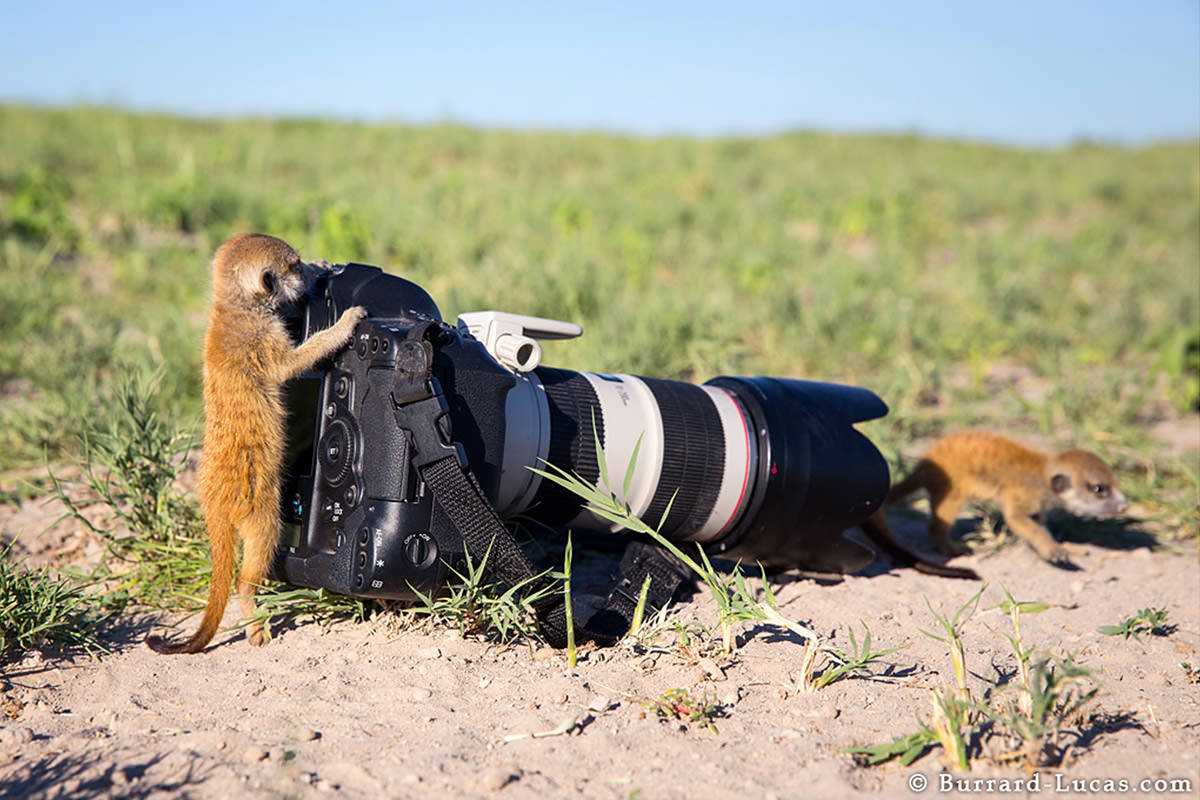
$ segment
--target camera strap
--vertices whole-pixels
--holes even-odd
[[[545,572],[538,573],[510,531],[499,518],[469,468],[464,468],[456,457],[447,457],[419,467],[420,474],[463,537],[468,552],[475,558],[486,558],[486,569],[510,587],[525,583],[534,591],[547,588],[532,604],[540,626],[551,647],[566,647],[568,627],[564,595]],[[645,606],[652,611],[666,605],[687,576],[687,568],[665,550],[651,543],[633,540],[627,547],[620,564],[620,577],[604,603],[584,626],[576,625],[576,633],[601,645],[613,644],[628,632],[639,601],[642,588],[649,577]]]

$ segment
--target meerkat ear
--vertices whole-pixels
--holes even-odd
[[[1071,487],[1071,481],[1068,475],[1059,473],[1052,476],[1051,483],[1052,490],[1057,494],[1061,494],[1062,493]]]
[[[269,294],[274,294],[276,287],[276,281],[275,277],[269,269],[263,272],[262,280],[262,284],[265,291]]]

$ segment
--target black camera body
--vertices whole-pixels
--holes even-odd
[[[709,553],[784,568],[853,572],[873,560],[874,552],[840,535],[878,509],[890,486],[886,461],[852,424],[886,414],[884,402],[864,388],[786,379],[721,377],[700,386],[627,375],[580,373],[537,366],[541,350],[527,332],[541,328],[542,339],[579,335],[566,323],[487,312],[461,316],[457,327],[445,324],[433,299],[416,284],[367,265],[347,264],[321,274],[287,320],[297,341],[333,324],[345,309],[358,304],[368,309],[349,346],[324,365],[288,384],[289,421],[283,497],[283,533],[272,576],[287,582],[362,597],[403,599],[434,592],[467,563],[462,533],[421,474],[424,466],[453,457],[495,509],[509,509],[551,526],[618,530],[581,507],[581,501],[536,474],[549,463],[618,495],[630,510],[676,542],[699,542]]]
[[[373,268],[352,264],[335,272],[342,280],[317,279],[314,297],[292,321],[301,338],[331,325],[345,308],[366,303],[372,314],[357,325],[351,344],[321,372],[302,376],[289,384],[289,449],[283,495],[284,534],[275,568],[276,576],[293,583],[362,597],[411,598],[414,589],[426,594],[444,584],[447,569],[465,566],[462,537],[415,471],[420,459],[454,452],[463,464],[471,463],[483,489],[494,497],[499,474],[494,466],[504,443],[504,394],[515,382],[514,375],[495,362],[479,342],[462,337],[443,325],[436,305],[418,285]],[[445,383],[434,377],[433,395],[416,399],[403,394],[413,376],[423,382],[429,356]],[[415,331],[432,331],[440,345],[434,353],[425,339],[409,336]],[[383,278],[387,291],[382,295],[372,283]],[[432,425],[438,437],[426,436]]]

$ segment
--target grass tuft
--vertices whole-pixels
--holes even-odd
[[[451,570],[452,578],[440,593],[425,594],[413,588],[420,601],[411,610],[439,623],[458,628],[463,636],[482,635],[507,643],[515,640],[538,641],[541,637],[533,607],[534,603],[554,589],[553,584],[541,581],[544,575],[534,576],[513,586],[506,586],[490,577],[486,571],[490,551],[477,561],[467,555],[465,571]]]
[[[1113,636],[1120,635],[1127,639],[1131,637],[1139,641],[1142,634],[1147,634],[1153,636],[1167,636],[1175,630],[1175,626],[1167,623],[1168,612],[1166,607],[1160,608],[1144,608],[1117,625],[1110,625],[1100,626],[1098,631],[1104,635]]]
[[[44,568],[34,569],[9,559],[15,540],[0,550],[0,663],[15,657],[23,651],[50,643],[69,648],[80,648],[92,654],[106,650],[96,637],[99,619],[93,611],[92,598],[86,591],[87,587],[65,576],[53,574]]]
[[[1013,634],[1005,634],[1017,663],[1016,679],[1011,685],[991,681],[979,697],[971,693],[967,685],[963,641],[964,628],[978,606],[983,588],[958,608],[953,616],[930,610],[947,635],[922,632],[945,643],[949,649],[956,686],[931,690],[931,714],[928,722],[920,721],[917,731],[881,744],[846,749],[869,766],[897,758],[906,766],[939,744],[949,766],[956,771],[968,771],[974,759],[985,758],[1001,765],[1019,759],[1028,770],[1060,764],[1067,748],[1060,743],[1069,728],[1078,729],[1087,718],[1086,711],[1099,694],[1100,686],[1092,670],[1077,663],[1077,655],[1035,654],[1035,647],[1025,645],[1020,630],[1020,614],[1043,612],[1050,604],[1034,601],[1016,601],[1004,587],[1005,601],[999,606],[1011,619]]]

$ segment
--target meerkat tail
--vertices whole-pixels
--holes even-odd
[[[148,636],[145,641],[150,648],[161,654],[196,653],[204,649],[219,629],[230,594],[234,572],[234,526],[226,521],[209,521],[210,545],[212,552],[212,573],[208,600],[204,615],[198,630],[190,637],[182,641],[169,642],[159,635]]]
[[[921,460],[909,475],[892,487],[883,503],[883,507],[887,507],[896,503],[923,488],[927,488],[927,462]]]
[[[952,567],[931,562],[904,547],[896,540],[881,510],[861,523],[859,527],[868,538],[874,543],[898,566],[910,567],[921,573],[942,577],[973,580],[980,580],[980,575],[968,568]]]
[[[919,557],[911,566],[915,571],[940,577],[980,581],[981,577],[973,569],[936,564]]]

